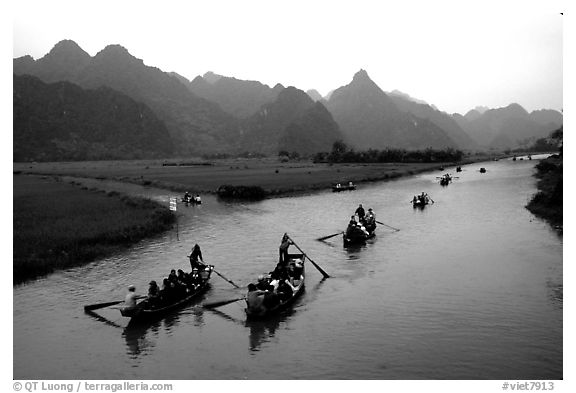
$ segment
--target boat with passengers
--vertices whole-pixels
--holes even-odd
[[[260,275],[257,282],[248,285],[248,293],[246,297],[246,306],[245,311],[248,319],[262,319],[277,314],[291,306],[304,292],[305,280],[305,264],[307,257],[303,252],[290,252],[287,247],[285,251],[281,254],[281,258],[274,270],[267,274]],[[285,234],[288,241],[288,247],[294,244]]]
[[[214,265],[208,265],[200,264],[198,268],[192,270],[192,272],[188,275],[189,279],[184,283],[177,283],[169,290],[165,288],[159,292],[158,296],[150,297],[146,297],[133,307],[118,307],[122,316],[131,318],[130,322],[154,320],[161,317],[170,312],[183,307],[202,294],[209,288],[209,280],[214,269]]]

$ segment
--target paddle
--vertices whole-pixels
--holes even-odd
[[[214,272],[222,278],[231,284],[235,287],[238,288],[242,288],[236,284],[232,281],[228,279],[224,276],[218,272],[214,269],[213,268],[213,272]]]
[[[383,225],[392,229],[396,231],[400,231],[400,229],[392,227],[388,225],[377,220],[376,221],[377,223]]]
[[[344,232],[340,232],[330,235],[319,238],[318,238],[315,240],[321,241],[331,238],[338,235],[342,234]]]
[[[122,300],[118,301],[115,301],[103,303],[101,303],[89,305],[84,306],[84,310],[87,311],[89,311],[107,307],[125,302]]]
[[[206,308],[213,308],[222,306],[228,304],[238,301],[246,299],[246,297],[239,297],[241,298],[237,298],[229,300],[215,302],[203,304],[203,307]]]
[[[231,284],[237,288],[242,288],[236,284],[231,280],[230,280],[214,269],[212,265],[212,271]],[[199,261],[196,261],[196,264],[197,263],[204,266],[209,266],[204,263]]]
[[[307,255],[306,254],[288,235],[288,239],[290,239],[291,240],[293,245],[305,256],[310,260],[310,261],[325,278],[329,278],[330,276],[321,268]]]

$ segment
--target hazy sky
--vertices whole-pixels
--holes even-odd
[[[13,26],[13,58],[28,54],[37,59],[45,55],[61,39],[72,39],[92,56],[109,44],[121,44],[134,56],[164,71],[174,71],[190,79],[209,71],[241,79],[258,80],[271,86],[281,82],[284,86],[292,85],[304,90],[315,88],[323,95],[350,82],[354,73],[362,67],[385,92],[397,89],[435,105],[443,111],[464,113],[475,106],[502,107],[516,101],[528,110],[551,108],[559,110],[563,107],[562,94],[563,9],[557,1],[514,1],[510,0],[456,1],[336,1],[308,0],[272,1],[229,0],[181,1],[108,1],[20,0],[12,4]]]

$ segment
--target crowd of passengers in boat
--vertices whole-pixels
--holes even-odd
[[[367,214],[365,211],[361,203],[356,210],[354,215],[352,215],[347,228],[346,233],[347,236],[353,236],[357,234],[362,234],[368,236],[375,230],[376,226],[376,216],[372,208],[369,208]],[[359,217],[357,222],[356,217]]]
[[[293,294],[299,289],[304,279],[304,255],[300,258],[290,258],[288,251],[289,246],[293,243],[285,233],[282,239],[279,249],[279,261],[274,270],[266,275],[260,275],[256,284],[252,283],[248,285],[248,293],[246,299],[248,309],[256,313],[263,313],[267,310],[273,309],[292,298]]]
[[[210,267],[204,264],[200,247],[197,243],[193,248],[189,256],[191,267],[191,273],[185,272],[181,269],[176,270],[172,269],[169,275],[162,280],[162,289],[155,280],[149,281],[148,296],[136,295],[135,290],[135,286],[131,285],[128,287],[129,292],[126,296],[124,303],[126,308],[132,308],[137,306],[137,301],[145,298],[148,308],[160,308],[174,303],[192,294],[207,281],[210,276]]]

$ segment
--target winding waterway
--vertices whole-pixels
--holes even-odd
[[[562,379],[563,299],[562,237],[523,207],[535,191],[534,161],[501,161],[467,165],[450,186],[441,187],[435,178],[442,173],[429,173],[395,181],[363,184],[354,192],[326,192],[247,203],[224,203],[206,195],[201,206],[178,206],[178,230],[141,242],[121,254],[14,288],[14,379],[556,379]],[[200,307],[201,302],[232,299],[244,293],[214,274],[209,291],[197,302],[152,324],[129,328],[116,309],[99,309],[100,319],[84,313],[82,305],[122,299],[129,284],[134,284],[144,294],[150,279],[160,280],[172,269],[189,268],[186,256],[195,242],[201,245],[205,260],[232,281],[245,285],[261,273],[272,270],[277,259],[279,240],[285,231],[332,277],[326,280],[308,263],[306,291],[290,312],[265,322],[246,322],[242,301],[211,311]],[[375,210],[378,220],[401,230],[395,231],[379,225],[376,238],[361,248],[345,249],[339,236],[320,243],[316,238],[343,230],[359,202]],[[142,194],[167,203],[171,192],[123,185],[128,192]],[[413,209],[409,200],[424,190],[436,201],[423,210]],[[488,170],[484,175],[478,172],[481,165]]]

